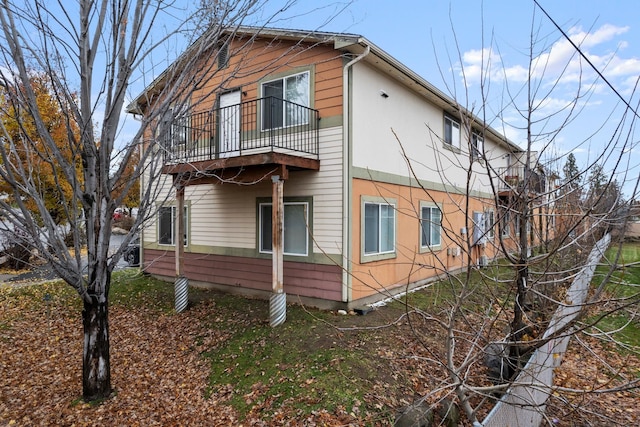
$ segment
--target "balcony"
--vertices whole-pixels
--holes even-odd
[[[159,142],[163,152],[163,172],[174,173],[235,168],[244,168],[255,165],[282,165],[294,169],[319,170],[318,129],[319,111],[274,97],[266,97],[207,111],[181,116],[175,116],[172,120],[162,123]]]
[[[497,185],[498,191],[502,193],[509,192],[520,192],[524,187],[525,171],[523,166],[513,166],[509,167],[496,169],[497,177]],[[539,194],[545,192],[545,182],[546,182],[544,174],[530,170],[529,171],[530,176],[529,191]]]

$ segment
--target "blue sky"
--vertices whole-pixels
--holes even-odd
[[[517,128],[524,122],[507,101],[509,93],[518,95],[516,104],[522,109],[527,104],[522,92],[527,82],[532,36],[536,41],[533,50],[534,71],[532,80],[539,85],[535,98],[539,104],[533,119],[540,120],[534,129],[537,136],[534,147],[560,171],[569,152],[573,152],[582,168],[593,161],[604,162],[606,171],[624,184],[625,192],[629,197],[640,172],[637,142],[640,136],[626,121],[620,136],[614,129],[624,116],[624,106],[616,94],[597,76],[532,0],[505,1],[499,0],[474,1],[470,0],[435,1],[417,0],[355,0],[326,24],[326,18],[345,5],[343,1],[325,1],[319,8],[317,0],[303,0],[298,8],[276,22],[275,26],[361,34],[467,107],[476,112],[482,103],[479,91],[481,71],[488,75],[487,117],[493,127],[503,131],[519,146],[526,146],[526,132]],[[560,27],[572,38],[623,98],[635,108],[640,99],[632,90],[640,74],[640,1],[538,0],[540,4]],[[567,118],[570,107],[574,112],[568,126],[560,133],[547,133]],[[577,92],[582,97],[575,102]],[[554,118],[544,120],[550,113]]]

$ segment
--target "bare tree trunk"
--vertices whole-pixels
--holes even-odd
[[[225,67],[222,82],[212,87],[203,84],[220,71],[217,60],[202,55],[218,55],[221,37],[256,12],[263,12],[268,0],[229,0],[194,2],[187,6],[149,0],[126,1],[122,2],[81,0],[74,2],[20,1],[4,0],[0,8],[0,56],[9,67],[0,65],[0,181],[8,187],[0,198],[0,209],[17,229],[24,230],[40,256],[60,277],[77,291],[83,302],[83,397],[87,401],[109,397],[111,390],[109,346],[108,298],[112,271],[145,222],[157,216],[159,207],[171,203],[171,195],[163,194],[165,181],[162,173],[163,139],[159,138],[165,116],[175,108],[196,111],[198,102],[207,105],[239,70]],[[114,211],[136,187],[136,179],[142,183],[137,214],[128,233],[114,253],[108,253]],[[32,158],[41,159],[56,178],[54,192],[61,195],[61,210],[50,210],[45,191],[33,181],[38,181]],[[164,73],[161,86],[147,68],[155,59],[154,51],[189,45],[189,49]],[[123,137],[121,116],[125,110],[142,118],[137,134]],[[148,90],[127,108],[126,103],[129,92],[141,89],[131,83],[148,85],[147,77],[154,79]],[[297,1],[288,1],[270,15],[262,15],[264,26],[295,6]],[[252,40],[244,40],[231,55],[242,56]],[[290,58],[288,52],[262,66],[263,70]],[[38,81],[48,96],[46,104],[39,101]],[[160,35],[155,28],[166,17],[172,17]],[[7,129],[7,119],[12,119],[17,130],[13,135]],[[183,232],[177,232],[176,248],[182,244]],[[65,241],[67,235],[73,238],[73,252]],[[25,38],[23,34],[39,34],[38,40]],[[51,126],[50,115],[63,125]],[[28,114],[9,114],[14,109]],[[86,241],[86,263],[82,253]],[[179,218],[185,213],[179,208]]]
[[[520,341],[524,334],[525,323],[524,322],[524,307],[527,294],[526,288],[529,275],[527,264],[527,261],[523,256],[520,260],[522,264],[517,267],[516,284],[516,291],[514,307],[514,314],[511,329],[511,341]]]
[[[93,295],[90,301],[84,300],[83,319],[84,338],[83,355],[83,397],[85,401],[90,401],[107,398],[111,393],[109,338],[108,307],[107,300],[101,301]]]

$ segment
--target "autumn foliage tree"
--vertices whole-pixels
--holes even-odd
[[[121,206],[127,207],[130,215],[132,209],[138,207],[140,203],[140,178],[136,171],[136,167],[139,163],[140,159],[140,153],[136,151],[131,154],[128,162],[124,166],[123,173],[118,178],[113,191],[113,198],[121,200]]]
[[[55,223],[60,224],[67,222],[71,204],[75,203],[73,195],[73,185],[65,174],[60,171],[60,167],[73,167],[75,179],[82,180],[82,176],[78,173],[81,167],[81,159],[77,142],[80,134],[78,125],[68,113],[69,105],[57,99],[53,88],[43,73],[29,72],[29,83],[34,93],[36,107],[42,120],[42,124],[47,130],[64,160],[64,166],[57,160],[39,134],[33,114],[25,105],[17,103],[15,95],[23,89],[14,86],[8,81],[4,82],[0,104],[0,117],[5,133],[2,143],[14,146],[4,148],[8,155],[3,161],[18,165],[25,171],[24,176],[16,176],[16,182],[22,182],[22,186],[11,185],[9,181],[0,180],[0,194],[6,195],[11,203],[15,204],[18,198],[32,214],[42,222],[38,206],[24,182],[26,178],[40,197]]]

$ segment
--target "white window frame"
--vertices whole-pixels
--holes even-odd
[[[397,224],[397,214],[396,216],[397,203],[395,200],[376,197],[363,197],[361,204],[361,262],[375,261],[375,260],[392,258],[396,256]],[[367,207],[377,207],[378,209],[376,229],[377,242],[375,251],[368,251],[366,247],[367,239]],[[391,235],[391,248],[386,249],[382,247],[383,240],[381,237],[384,233],[383,222],[385,219],[392,220]],[[383,215],[387,214],[386,219]],[[391,217],[387,215],[392,213]]]
[[[419,232],[420,244],[420,248],[424,250],[433,250],[441,247],[442,243],[442,221],[443,217],[442,210],[438,205],[427,203],[421,203],[420,208],[420,228]],[[424,242],[425,234],[425,221],[429,221],[428,229],[429,233],[428,242]],[[433,221],[433,215],[434,211],[437,211],[439,215],[439,220],[437,223]],[[425,218],[425,210],[428,210],[429,214],[429,219]],[[434,235],[435,228],[437,228],[437,235]],[[437,241],[435,241],[434,237],[437,237]]]
[[[157,241],[159,246],[175,246],[176,210],[176,206],[162,206],[158,208],[157,231]],[[162,215],[167,209],[171,210],[170,224],[169,241],[164,243],[162,240],[164,235]],[[184,246],[188,246],[189,241],[188,236],[188,228],[189,224],[188,213],[188,207],[184,205],[184,213],[183,217],[185,222],[184,227]]]
[[[459,150],[461,145],[461,131],[460,133],[461,127],[460,122],[449,115],[444,115],[444,135],[443,140],[446,146]]]
[[[495,223],[495,212],[491,209],[487,209],[489,210],[485,210],[483,217],[485,222],[484,229],[485,230],[487,239],[494,239],[495,235],[495,229],[494,231]]]
[[[472,154],[472,158],[475,160],[483,160],[484,150],[484,140],[483,136],[476,132],[472,132],[471,146]]]
[[[306,201],[284,201],[284,208],[285,210],[284,215],[283,234],[282,238],[284,255],[302,257],[309,256],[309,222],[310,202]],[[287,223],[287,207],[302,205],[304,208],[305,223],[304,244],[305,252],[287,252],[286,247],[286,237],[288,228]],[[265,208],[269,207],[269,223],[271,223],[272,208],[273,206],[272,202],[258,202],[258,247],[259,253],[266,254],[272,254],[272,249],[265,248],[266,242],[263,241],[264,229],[266,216]],[[272,228],[269,229],[270,233],[272,233]]]
[[[473,211],[472,216],[473,228],[472,235],[472,239],[473,245],[480,245],[485,244],[487,239],[486,232],[485,228],[486,224],[485,216],[483,212]]]
[[[174,116],[172,124],[172,135],[175,141],[175,145],[182,146],[189,146],[191,142],[191,134],[192,130],[191,125],[191,116],[184,113]]]
[[[170,150],[171,154],[181,154],[173,151],[175,146],[181,150],[185,150],[187,145],[192,137],[191,120],[191,116],[189,113],[190,102],[186,102],[179,110],[175,105],[171,105],[163,114],[156,128],[156,138],[164,148]]]
[[[509,237],[511,234],[511,212],[508,206],[502,206],[501,209],[502,216],[501,219],[502,228],[501,233],[502,237]]]
[[[287,107],[291,107],[290,103],[285,105],[284,101],[300,105],[309,109],[311,102],[311,72],[307,70],[300,72],[269,80],[261,83],[261,92],[263,97],[268,98],[266,86],[275,82],[282,82],[282,93],[275,98],[283,99],[282,108],[282,116],[278,125],[270,126],[266,123],[265,117],[266,111],[264,110],[273,108],[265,102],[262,104],[263,111],[261,115],[261,130],[267,131],[284,128],[305,125],[309,123],[309,118],[308,110],[302,109],[301,115],[295,115],[292,121],[287,113],[289,112]],[[292,100],[287,94],[287,85],[288,81],[306,75],[306,99],[301,102],[296,102],[300,100]]]

